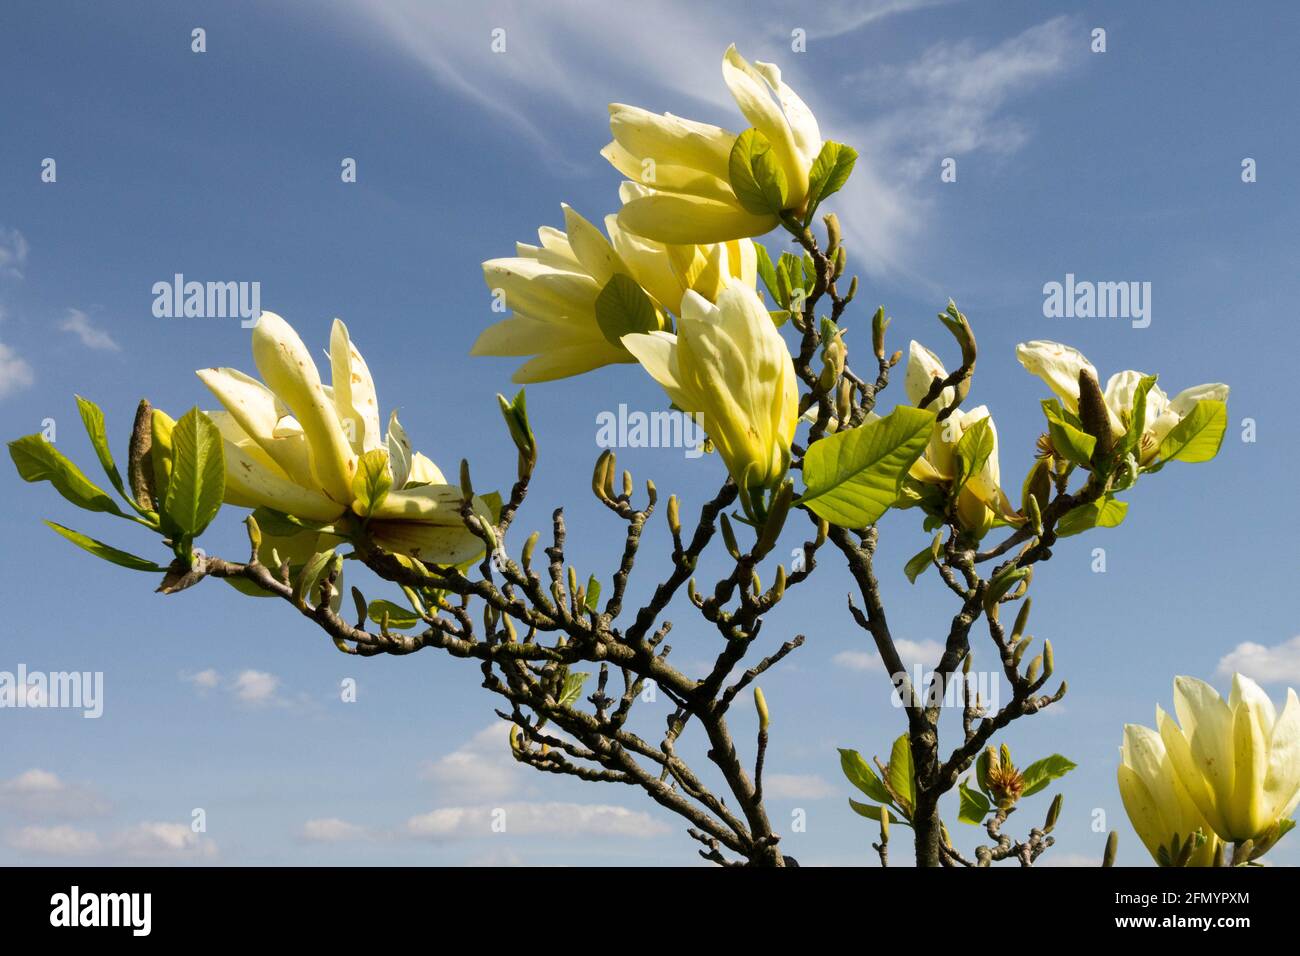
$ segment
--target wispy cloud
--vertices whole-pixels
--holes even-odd
[[[439,798],[452,802],[475,802],[519,794],[526,787],[518,764],[510,753],[507,733],[508,723],[497,721],[479,732],[457,749],[427,764],[420,775],[436,784]]]
[[[0,226],[0,277],[22,278],[30,248],[28,241],[18,229]]]
[[[406,827],[408,835],[429,840],[451,840],[505,834],[528,836],[598,836],[636,838],[647,838],[664,835],[672,831],[667,824],[645,813],[613,805],[548,802],[536,803],[516,802],[494,807],[489,805],[446,807],[408,819]]]
[[[71,333],[79,339],[82,345],[93,350],[106,351],[120,351],[120,347],[108,332],[98,327],[86,312],[73,308],[69,308],[65,319],[59,325],[60,330]]]
[[[596,157],[574,155],[564,136],[551,132],[548,120],[568,131],[574,118],[602,125],[606,103],[620,100],[738,129],[744,122],[721,81],[719,63],[725,46],[735,40],[747,56],[778,61],[788,82],[803,95],[818,117],[824,136],[856,146],[861,156],[853,178],[835,205],[854,213],[844,219],[856,266],[869,275],[916,272],[915,254],[924,236],[929,203],[915,186],[922,175],[938,175],[937,159],[985,149],[1005,153],[1024,145],[1029,126],[1002,113],[1006,103],[1068,69],[1081,46],[1074,21],[1060,16],[988,46],[964,39],[936,43],[910,63],[880,67],[848,77],[827,76],[824,58],[790,51],[790,29],[807,28],[809,38],[827,38],[865,28],[881,19],[934,5],[937,0],[846,0],[793,17],[783,4],[706,5],[690,0],[667,0],[630,30],[626,11],[614,4],[558,3],[533,5],[467,4],[448,9],[413,0],[351,0],[341,6],[350,32],[364,26],[423,68],[448,92],[469,99],[526,136],[541,158],[562,166],[590,168]],[[503,52],[492,52],[493,30],[502,30]]]
[[[67,782],[54,773],[40,768],[32,768],[11,779],[0,782],[0,810],[33,819],[74,819],[98,816],[108,811],[110,805],[103,797],[88,787]]]
[[[35,374],[29,363],[11,347],[0,341],[0,400],[31,386],[35,380]]]
[[[210,860],[217,855],[217,845],[212,839],[194,832],[187,824],[163,822],[143,822],[104,835],[92,830],[65,825],[51,826],[26,826],[7,832],[5,842],[10,848],[26,854],[67,858],[100,858],[106,861],[118,862],[124,859],[146,862],[177,862]]]
[[[1220,675],[1227,676],[1239,672],[1261,683],[1277,683],[1300,684],[1300,634],[1282,643],[1270,646],[1252,642],[1242,642],[1220,660],[1217,670]]]
[[[299,834],[300,841],[312,843],[333,843],[352,842],[366,839],[372,835],[365,827],[337,818],[333,817],[309,820],[303,826]]]
[[[838,791],[820,775],[770,774],[764,777],[763,784],[764,792],[768,797],[786,799],[820,799],[834,796]]]
[[[896,648],[905,666],[910,670],[917,667],[933,667],[939,660],[945,648],[941,643],[931,640],[917,642],[904,639],[895,640]],[[839,667],[849,670],[866,672],[883,670],[883,665],[875,651],[848,650],[837,653],[832,658],[832,663]]]

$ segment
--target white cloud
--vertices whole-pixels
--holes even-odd
[[[13,849],[34,855],[66,857],[97,857],[110,864],[126,860],[173,862],[211,859],[218,854],[214,840],[194,832],[186,823],[144,822],[116,831],[104,837],[94,831],[65,825],[51,826],[28,826],[6,833],[6,844]]]
[[[210,668],[192,674],[186,673],[181,673],[181,679],[192,684],[201,691],[212,690],[218,686],[220,678],[216,670]]]
[[[938,641],[928,640],[917,642],[904,639],[895,640],[895,646],[903,663],[910,671],[919,666],[923,669],[932,668],[940,659],[944,650],[944,645]],[[862,651],[852,650],[839,652],[832,657],[832,663],[844,669],[858,671],[883,671],[883,666],[876,651]]]
[[[231,686],[231,691],[240,702],[251,705],[263,705],[273,702],[276,698],[276,692],[281,682],[278,677],[270,673],[249,669],[241,672],[234,680]]]
[[[299,836],[302,841],[317,843],[334,843],[361,840],[368,837],[368,832],[364,827],[336,818],[322,818],[307,821],[303,826]]]
[[[190,825],[183,823],[161,822],[143,822],[117,832],[110,840],[108,848],[111,855],[115,857],[124,856],[131,859],[172,861],[191,859],[209,859],[217,855],[217,846],[213,840],[194,831]]]
[[[86,312],[70,307],[66,318],[59,326],[60,330],[74,334],[86,348],[102,351],[120,351],[120,347],[107,331],[97,327]]]
[[[12,848],[21,852],[39,855],[68,857],[93,855],[99,853],[103,847],[98,835],[92,831],[79,829],[66,825],[53,826],[27,826],[7,834],[6,843]]]
[[[0,226],[0,276],[6,276],[14,278],[22,278],[30,247],[26,239],[18,229]]]
[[[508,723],[498,720],[477,733],[458,749],[426,765],[421,776],[437,784],[439,799],[457,802],[478,802],[519,794],[524,787],[520,765],[512,757],[508,742]]]
[[[1239,672],[1261,683],[1277,683],[1300,684],[1300,634],[1280,644],[1268,646],[1252,642],[1242,642],[1220,660],[1217,672],[1225,677]]]
[[[0,341],[0,400],[30,386],[35,382],[35,376],[31,366],[11,347]]]
[[[838,792],[821,775],[767,774],[763,780],[764,797],[790,799],[820,799],[833,796]]]
[[[527,836],[593,836],[647,838],[671,833],[671,827],[643,812],[633,811],[620,806],[555,802],[535,803],[516,802],[494,807],[488,805],[441,808],[409,819],[405,827],[409,835],[430,840],[450,840],[492,835],[498,832]],[[505,830],[501,832],[498,821],[504,822]]]
[[[51,772],[34,767],[9,780],[0,783],[0,809],[34,819],[77,819],[101,815],[109,809],[107,801],[86,786],[67,783]]]

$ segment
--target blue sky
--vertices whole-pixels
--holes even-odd
[[[1051,638],[1071,693],[1058,709],[1017,724],[1005,739],[1026,760],[1059,750],[1077,761],[1050,862],[1098,859],[1097,811],[1122,835],[1120,862],[1148,863],[1123,814],[1113,776],[1123,722],[1151,723],[1177,672],[1225,683],[1233,665],[1263,681],[1276,700],[1300,681],[1300,640],[1289,590],[1296,563],[1295,522],[1275,491],[1297,467],[1295,420],[1284,403],[1292,366],[1300,194],[1294,183],[1295,12],[1288,3],[1091,4],[888,2],[793,4],[439,4],[339,1],[327,4],[11,4],[0,37],[0,434],[17,438],[55,419],[59,448],[92,470],[72,394],[101,403],[119,457],[139,397],[175,412],[211,401],[192,370],[216,364],[252,369],[248,333],[235,319],[155,319],[151,285],[172,278],[261,282],[262,302],[323,348],[332,318],[343,317],[375,373],[384,410],[397,406],[416,444],[447,469],[469,456],[479,483],[509,483],[514,459],[492,395],[510,387],[511,360],[467,358],[476,334],[494,318],[478,264],[561,222],[561,200],[594,219],[614,209],[618,176],[601,158],[607,101],[625,102],[738,128],[718,67],[725,46],[778,63],[832,137],[863,154],[852,183],[835,201],[863,287],[848,346],[865,352],[865,321],[878,301],[894,316],[893,347],[914,337],[953,357],[934,315],[951,295],[972,319],[982,347],[971,404],[988,404],[999,423],[1003,477],[1014,488],[1030,463],[1044,389],[1014,361],[1015,342],[1046,337],[1079,346],[1105,376],[1124,367],[1159,373],[1168,392],[1210,380],[1230,383],[1230,428],[1217,461],[1169,468],[1134,488],[1125,526],[1066,541],[1036,577],[1033,634]],[[94,562],[44,529],[45,516],[132,550],[151,547],[127,525],[85,514],[0,468],[1,671],[103,671],[104,715],[95,721],[65,710],[0,710],[0,862],[393,863],[688,863],[694,850],[681,825],[630,788],[576,783],[514,765],[475,667],[427,651],[406,659],[351,659],[284,606],[241,598],[218,581],[163,599],[150,578]],[[834,748],[884,754],[903,724],[844,607],[847,577],[830,562],[766,623],[764,647],[805,632],[809,643],[763,681],[774,719],[768,791],[788,852],[809,863],[871,864],[870,828],[848,810]],[[543,458],[513,545],[563,503],[580,568],[611,569],[617,530],[586,492],[600,410],[662,407],[658,386],[632,366],[529,389]],[[927,540],[914,513],[884,520],[879,565],[896,636],[920,646],[941,640],[953,608],[934,579],[908,585],[901,564]],[[1043,317],[1043,286],[1070,273],[1081,279],[1152,283],[1152,323]],[[717,459],[686,460],[679,450],[625,450],[619,459],[696,508],[722,477]],[[677,607],[674,659],[700,663],[716,652],[717,635]],[[243,554],[234,508],[203,542],[215,553]],[[650,535],[634,584],[643,590],[666,565],[663,535]],[[512,807],[513,831],[483,835],[481,807]],[[1295,838],[1272,852],[1277,863],[1300,860]],[[737,742],[752,741],[751,716],[736,715]],[[339,181],[344,157],[357,159],[358,182]],[[192,28],[206,29],[207,53],[191,53]],[[957,182],[940,182],[940,161],[957,160]],[[506,53],[489,52],[494,27],[506,29]],[[1241,182],[1243,158],[1257,160],[1258,182]],[[789,834],[794,809],[807,811],[807,832]],[[1095,27],[1106,29],[1107,52],[1088,50]],[[791,52],[792,29],[807,31],[807,53]],[[1106,573],[1092,573],[1093,547],[1106,548]],[[977,832],[952,823],[960,846],[972,847]],[[40,181],[44,158],[56,159],[57,183]],[[340,701],[340,681],[357,682],[357,702]],[[1038,796],[1020,816],[1039,818],[1048,800]]]

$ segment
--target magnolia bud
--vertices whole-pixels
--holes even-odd
[[[1113,449],[1114,437],[1111,430],[1109,414],[1101,388],[1095,376],[1087,368],[1080,370],[1078,379],[1079,389],[1079,416],[1085,432],[1097,439],[1093,459],[1099,461],[1108,457]]]
[[[826,228],[827,236],[827,251],[833,251],[839,246],[841,239],[841,230],[839,221],[837,217],[834,213],[830,213],[822,218]]]
[[[754,690],[754,699],[759,721],[759,725],[760,733],[766,733],[770,723],[770,717],[767,705],[761,688],[756,686]]]
[[[736,560],[740,560],[741,554],[730,520],[725,513],[720,516],[720,526],[726,548],[731,557]]]
[[[152,439],[152,409],[147,399],[142,399],[138,406],[131,434],[128,459],[128,478],[133,497],[138,505],[145,510],[153,510],[155,506],[154,472],[151,453]]]
[[[890,322],[885,316],[883,304],[874,313],[872,321],[872,332],[874,353],[879,361],[885,358],[884,342],[884,336]]]
[[[526,569],[530,568],[533,553],[540,536],[539,532],[535,531],[529,535],[524,544],[521,556],[522,565]]]
[[[667,505],[667,518],[671,532],[675,536],[680,535],[681,527],[679,512],[679,503],[676,494],[670,496]]]
[[[1114,865],[1118,844],[1118,835],[1116,831],[1111,831],[1108,836],[1103,856],[1102,867],[1113,867]]]

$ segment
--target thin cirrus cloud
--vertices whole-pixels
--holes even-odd
[[[780,4],[712,5],[673,0],[629,30],[626,11],[615,5],[566,4],[527,5],[467,4],[450,9],[411,0],[352,0],[340,6],[350,30],[365,29],[425,69],[440,86],[475,103],[531,140],[541,157],[563,168],[590,168],[599,158],[575,155],[567,141],[572,121],[603,125],[606,103],[620,100],[737,129],[744,122],[720,77],[721,52],[734,40],[749,57],[774,60],[818,116],[823,136],[855,146],[861,159],[838,205],[853,212],[844,225],[862,270],[870,275],[917,274],[929,202],[917,187],[923,176],[938,176],[938,158],[983,150],[1006,154],[1022,146],[1030,134],[1027,124],[1002,114],[1013,99],[1064,73],[1081,60],[1085,36],[1072,18],[1059,16],[991,44],[964,40],[937,42],[911,61],[827,79],[824,67],[803,67],[807,54],[791,53],[791,28],[806,28],[809,39],[832,40],[884,19],[937,5],[943,0],[847,0],[816,10],[801,10],[795,24]],[[506,49],[492,53],[493,30]],[[549,129],[538,117],[557,123]]]
[[[939,659],[944,650],[944,645],[934,640],[914,641],[900,639],[895,642],[900,657],[907,668],[926,667]],[[884,670],[877,653],[864,651],[847,650],[839,652],[832,657],[832,663],[843,669],[864,672]]]
[[[31,386],[35,381],[35,374],[29,363],[7,344],[0,342],[0,399],[6,398]]]
[[[120,351],[120,346],[107,331],[97,326],[87,313],[79,309],[69,308],[66,316],[59,326],[60,330],[72,334],[87,348],[98,351]]]
[[[21,279],[30,250],[30,245],[22,233],[16,228],[0,226],[0,277]]]

